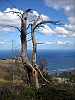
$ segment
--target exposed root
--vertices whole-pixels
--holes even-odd
[[[38,72],[41,76],[44,81],[49,84],[51,82],[49,81],[44,77],[42,73],[38,67],[38,65],[36,65],[35,69],[37,70],[35,71],[39,71]]]
[[[34,79],[37,89],[39,87],[38,76],[39,73],[41,77],[48,85],[50,82],[50,81],[45,78],[39,68],[37,64],[33,67],[31,63],[29,62],[25,62],[27,63],[23,63],[23,64],[27,69],[31,71],[33,79]]]

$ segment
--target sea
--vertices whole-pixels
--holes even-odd
[[[75,50],[37,50],[37,63],[40,64],[42,60],[43,61],[46,62],[46,67],[47,67],[49,72],[59,72],[68,70],[75,69]],[[10,50],[0,50],[0,59],[11,59],[12,57],[12,59],[17,57],[20,56],[20,50],[12,50],[14,51]],[[32,54],[31,50],[28,50],[28,54],[29,60],[31,58],[31,54]]]

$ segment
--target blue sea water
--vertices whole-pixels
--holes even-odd
[[[40,60],[45,59],[47,61],[48,65],[48,70],[51,71],[62,71],[70,69],[75,68],[75,51],[73,50],[38,50],[37,53],[37,60],[38,58],[37,63],[41,62],[40,61]],[[5,59],[14,58],[20,55],[20,51],[19,50],[15,50],[15,52],[13,49],[13,53],[11,50],[0,50],[0,59]],[[31,51],[30,50],[28,51],[29,57],[31,57]]]
[[[47,60],[48,64],[48,70],[51,71],[58,71],[56,72],[60,71],[58,72],[68,70],[75,68],[75,51],[73,50],[46,50],[48,51],[43,50],[45,51],[40,51],[38,54],[38,58],[40,59],[45,58]]]

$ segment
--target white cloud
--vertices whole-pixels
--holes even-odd
[[[63,26],[65,27],[64,28],[68,31],[68,36],[73,37],[75,37],[75,25],[67,24]]]
[[[75,15],[74,11],[75,13],[75,0],[44,0],[47,6],[51,7],[57,10],[60,10],[58,9],[63,8],[65,12],[65,14],[69,15],[67,16],[71,16]]]
[[[6,27],[6,25],[15,26],[20,27],[21,23],[20,25],[21,22],[20,21],[20,18],[17,16],[18,15],[10,11],[20,12],[23,13],[23,11],[13,8],[12,9],[8,8],[3,12],[0,11],[0,31],[3,32],[15,31],[15,29],[10,27]],[[39,13],[37,11],[33,11],[33,13],[29,13],[28,16],[28,21],[29,19],[28,23],[30,23],[32,21],[32,23],[34,22],[32,20],[34,19],[34,20],[37,19],[38,15],[39,17]],[[43,20],[47,20],[50,18],[47,16],[42,14],[37,23],[38,23]],[[11,13],[6,13],[9,12]],[[2,26],[3,26],[3,27],[2,28]],[[5,27],[4,28],[4,26],[5,26]]]
[[[44,0],[46,5],[49,7],[51,7],[57,10],[63,9],[65,14],[66,16],[67,14],[67,17],[68,23],[62,27],[56,27],[55,31],[57,31],[55,32],[61,35],[68,36],[75,37],[75,0]]]
[[[49,20],[49,17],[43,14],[38,13],[37,11],[33,11],[32,16],[34,16],[38,17],[40,15],[43,21],[44,20]]]
[[[0,30],[2,32],[6,32],[15,31],[15,29],[14,28],[2,27],[1,25],[6,25],[4,26],[9,25],[20,27],[20,22],[21,24],[19,17],[15,14],[11,13],[13,12],[8,13],[4,13],[7,12],[11,11],[24,12],[22,11],[17,10],[19,9],[11,8],[13,9],[8,8],[3,12],[0,11]],[[74,21],[75,17],[69,17],[69,19],[68,19],[71,24],[67,24],[63,27],[58,27],[57,25],[57,27],[53,29],[47,25],[44,25],[44,28],[40,28],[39,30],[43,33],[47,35],[52,34],[62,35],[66,37],[67,36],[73,36],[74,38],[75,34],[75,24],[74,26],[75,20]],[[39,19],[37,23],[38,23],[43,20],[49,20],[49,17],[45,15],[41,14],[41,18]],[[33,18],[37,18],[39,15],[39,13],[37,11],[33,11],[33,13],[31,17],[34,16],[36,16]],[[30,16],[29,17],[31,20]]]
[[[72,17],[68,17],[68,20],[71,25],[75,25],[75,16],[70,16]]]
[[[64,35],[62,34],[68,35],[69,34],[67,30],[63,27],[56,27],[55,31],[57,35],[58,34]]]
[[[46,41],[45,44],[50,45],[55,43],[52,41]]]
[[[44,20],[49,20],[51,19],[47,16],[43,14],[41,14],[41,18]]]
[[[12,32],[10,31],[14,32],[16,30],[13,28],[6,27],[2,26],[4,27],[0,27],[0,32]]]
[[[44,20],[46,21],[49,20],[49,17],[43,14],[38,13],[38,12],[33,10],[32,12],[28,13],[28,23],[32,23],[33,24],[35,20],[35,24],[37,24]]]
[[[60,35],[64,37],[75,37],[75,24],[74,26],[68,25],[67,24],[62,27],[59,27],[57,26],[54,28],[53,29],[47,25],[44,25],[44,28],[41,28],[38,30],[46,35],[51,35],[49,34],[56,35]]]
[[[43,33],[47,35],[51,34],[64,35],[68,35],[69,34],[67,30],[63,27],[57,27],[52,30],[49,26],[45,25],[44,24],[44,28],[40,28],[39,30]]]
[[[70,11],[71,9],[71,7],[70,6],[66,6],[65,8],[64,6],[65,11]]]
[[[40,28],[39,30],[43,33],[47,35],[50,34],[56,34],[61,35],[65,37],[70,36],[75,36],[75,24],[74,26],[75,22],[75,19],[74,21],[75,17],[71,16],[68,17],[69,24],[64,25],[64,27],[58,27],[54,28],[54,30],[49,27],[48,25],[44,25],[44,28]],[[71,12],[75,10],[73,10],[74,6],[74,2],[75,4],[74,0],[66,0],[68,1],[62,0],[45,0],[46,4],[50,7],[54,7],[52,8],[59,10],[57,9],[63,8],[65,12],[69,12],[70,10],[70,13],[68,14],[73,13]],[[33,19],[37,19],[40,13],[36,12],[38,11],[33,11],[33,15],[31,12],[29,15],[29,20],[32,20],[30,17],[34,16]],[[41,14],[41,16],[38,21],[37,23],[38,23],[43,20],[50,20],[50,18],[48,16]]]
[[[57,41],[56,44],[59,45],[65,45],[67,43],[62,41]]]
[[[1,41],[0,40],[0,45],[4,45],[6,43]]]
[[[23,13],[23,11],[15,8],[9,9],[11,8],[7,8],[4,12],[11,12],[9,11],[19,12]]]
[[[39,16],[39,13],[37,11],[33,11],[33,15],[38,16]]]
[[[59,40],[55,41],[44,41],[46,42],[39,41],[38,43],[38,41],[36,42],[40,45],[48,45],[61,46],[70,46],[71,42],[70,41],[66,41]]]
[[[63,35],[61,36],[68,37],[75,37],[75,25],[73,26],[69,24],[70,25],[65,25],[62,27],[56,27],[55,32],[56,30],[56,34]]]
[[[20,27],[20,20],[18,16],[17,15],[10,12],[11,13],[7,13],[5,12],[14,11],[20,11],[18,9],[12,8],[13,9],[8,8],[3,12],[0,11],[0,31],[4,32],[5,31],[9,31],[7,32],[11,31],[15,31],[14,28],[4,27],[4,26],[8,25],[13,26]],[[3,27],[2,28],[2,26],[3,26]]]
[[[64,25],[64,26],[66,29],[75,33],[75,25],[67,24]]]
[[[4,45],[10,44],[10,41],[4,40],[1,41],[0,39],[0,45],[2,45],[3,47],[3,45],[6,46]]]
[[[46,35],[52,34],[56,34],[55,33],[49,26],[45,25],[44,24],[44,28],[40,28],[39,30]]]

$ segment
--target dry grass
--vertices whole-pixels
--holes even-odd
[[[13,84],[17,84],[18,85],[23,83],[23,81],[21,80],[16,80],[12,81],[12,68],[13,66],[16,67],[15,60],[12,61],[12,59],[8,59],[4,60],[0,60],[0,86],[9,85]],[[20,62],[19,62],[20,64],[22,63]]]

